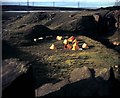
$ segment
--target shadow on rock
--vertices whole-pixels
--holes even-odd
[[[32,71],[33,73],[31,66],[28,70],[28,72],[21,75],[12,82],[2,93],[2,98],[13,98],[22,97],[20,98],[24,97],[35,98],[35,92],[34,88],[35,84],[34,86],[33,74]]]
[[[61,86],[58,82],[57,84],[52,84],[50,92],[49,90],[49,94],[47,94],[43,96],[42,96],[43,98],[46,97],[116,97],[120,96],[119,93],[120,86],[120,82],[119,81],[115,79],[114,73],[112,68],[110,68],[110,70],[104,73],[104,69],[102,74],[98,73],[101,71],[98,69],[94,69],[96,70],[92,69],[88,70],[86,67],[82,68],[82,70],[81,69],[77,69],[72,73],[74,77],[70,77],[72,78],[68,80],[67,85],[65,85],[58,90],[58,87],[56,91],[53,90],[57,87],[56,86],[53,86],[59,84],[59,86],[59,87]],[[41,87],[41,90],[37,93],[39,94],[41,94],[39,93],[43,91],[44,91],[43,93],[41,93],[42,94],[46,92],[45,88],[48,89],[50,89],[50,88],[47,88],[46,87],[48,87],[48,85]],[[84,74],[81,75],[77,75],[76,73],[81,73],[81,72],[77,72],[80,71],[82,71],[83,74],[84,73],[85,76],[84,77],[82,76]],[[90,78],[85,78],[85,77],[89,77]],[[37,97],[37,98],[41,98],[41,97]],[[85,73],[84,72],[87,72],[87,74]],[[77,77],[80,76],[82,77]],[[75,77],[75,73],[76,75]],[[44,90],[43,89],[44,88],[45,89]],[[74,82],[75,81],[77,82]],[[52,92],[53,91],[55,92]]]
[[[20,98],[27,96],[25,97],[34,98],[35,96],[35,88],[37,88],[43,84],[50,82],[55,80],[56,82],[56,79],[50,79],[47,75],[48,72],[52,70],[52,68],[51,67],[47,67],[47,64],[41,62],[41,60],[42,58],[36,56],[20,50],[15,46],[11,46],[7,41],[3,41],[4,45],[3,49],[4,49],[3,55],[4,57],[3,59],[4,61],[7,60],[7,63],[3,63],[6,65],[3,65],[6,71],[1,74],[3,74],[2,77],[3,78],[5,79],[6,83],[10,82],[6,80],[11,80],[11,83],[2,91],[3,93],[3,97],[1,98],[13,98],[22,97]],[[14,66],[14,69],[10,68],[12,69],[9,68],[11,63],[11,62],[14,64],[17,64],[12,61],[17,61],[18,60],[19,62],[22,61],[27,62],[27,64],[28,65],[24,66],[28,68],[26,72],[25,73],[20,72],[23,70],[18,71],[18,69],[16,69],[21,66],[22,69],[22,63],[19,66],[17,65],[11,65]],[[11,72],[7,74],[5,74],[6,72]],[[13,81],[13,77],[17,77],[14,79]],[[17,60],[12,60],[13,58]],[[9,74],[11,74],[12,73],[11,77]],[[9,69],[10,71],[8,71],[8,67]],[[4,73],[5,75],[5,77],[4,78]],[[20,74],[22,73],[22,75]],[[28,66],[30,67],[27,67]],[[6,76],[7,75],[9,76]]]

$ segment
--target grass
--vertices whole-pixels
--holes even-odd
[[[41,74],[42,66],[47,66],[48,70],[49,68],[51,69],[47,71],[46,75],[50,78],[55,78],[59,80],[60,78],[60,80],[66,77],[69,77],[70,74],[73,69],[78,68],[85,66],[89,67],[90,68],[100,68],[104,69],[105,68],[109,68],[110,66],[114,66],[119,64],[118,59],[118,55],[120,55],[111,49],[106,48],[105,46],[100,43],[89,38],[84,36],[83,35],[81,40],[82,40],[88,43],[89,46],[93,46],[92,48],[85,50],[80,51],[80,50],[73,51],[71,50],[64,50],[62,45],[63,39],[62,41],[52,40],[48,42],[46,41],[40,44],[35,45],[33,46],[21,47],[21,50],[26,52],[31,53],[38,56],[42,63],[46,63],[48,65],[41,65],[41,68],[39,64],[35,65],[34,64],[35,70],[35,74],[37,78],[37,79],[41,77]],[[53,42],[56,46],[56,47],[60,47],[56,50],[50,50],[49,47]],[[40,74],[38,74],[39,72]]]

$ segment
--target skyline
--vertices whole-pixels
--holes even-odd
[[[29,0],[29,2],[116,2],[117,0],[66,0],[68,1],[64,0]],[[12,1],[8,0],[1,0],[1,2],[27,2],[27,0],[19,0],[21,1],[17,0],[10,0]],[[120,0],[118,0],[119,2]]]
[[[49,6],[64,7],[76,7],[74,8],[81,7],[85,7],[96,8],[103,7],[114,6],[116,1],[116,0],[103,0],[105,1],[101,0],[103,1],[99,0],[66,0],[68,1],[62,0],[43,0],[45,1],[42,0],[23,0],[25,1],[21,0],[22,1],[14,0],[10,0],[12,1],[6,0],[2,0],[2,5],[27,5],[27,2],[29,1],[29,6]],[[119,2],[120,0],[118,0]]]

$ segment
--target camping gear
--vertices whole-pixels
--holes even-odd
[[[67,49],[67,44],[64,44],[64,49]]]
[[[73,50],[79,50],[78,42],[77,44],[76,41],[73,45],[72,51]]]
[[[90,47],[85,43],[83,43],[82,48],[84,49],[88,49]]]
[[[77,43],[78,45],[78,42],[75,38],[72,43]]]
[[[58,40],[62,40],[62,36],[57,36],[56,39]]]
[[[74,36],[70,36],[72,37],[68,38],[68,42],[73,42],[74,38],[75,40]]]
[[[117,41],[113,42],[112,41],[113,45],[119,46],[120,44],[120,42],[115,42]]]
[[[42,40],[43,38],[44,37],[39,37],[38,40]]]
[[[37,40],[37,39],[33,39],[35,43]]]
[[[63,44],[67,45],[68,42],[66,38],[63,42]]]
[[[67,44],[67,49],[71,50],[72,46],[69,44]]]
[[[71,50],[72,46],[70,44],[66,44],[65,46],[64,44],[64,49],[66,49]]]
[[[81,48],[79,48],[79,50],[84,50]]]
[[[51,50],[56,49],[57,49],[53,43],[50,47]]]

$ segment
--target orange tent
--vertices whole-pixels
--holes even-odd
[[[82,48],[84,49],[88,49],[89,48],[88,44],[84,43],[83,42]]]
[[[74,36],[70,36],[72,37],[68,38],[68,41],[71,42],[75,39]]]
[[[73,43],[79,44],[78,43],[78,42],[75,38],[73,41]]]
[[[58,40],[62,40],[62,36],[57,36],[56,39]]]
[[[51,50],[56,49],[57,49],[53,43],[50,47]]]
[[[73,50],[79,50],[78,42],[77,44],[76,41],[73,45],[72,51]]]
[[[63,42],[63,44],[67,45],[68,44],[68,40],[66,38]]]
[[[69,44],[67,44],[67,49],[71,50],[70,49],[73,47]]]
[[[64,44],[64,49],[66,49],[71,50],[72,46],[70,44],[66,44],[65,46]]]

